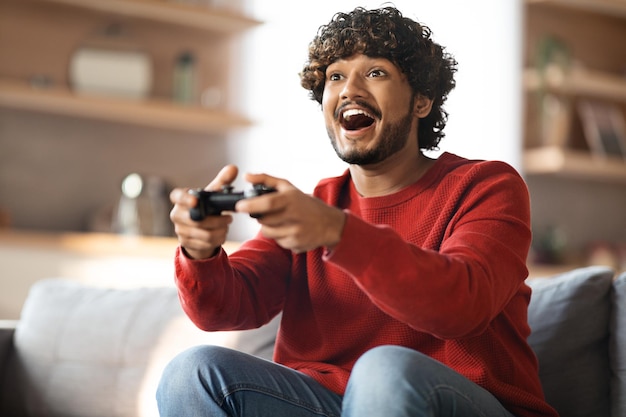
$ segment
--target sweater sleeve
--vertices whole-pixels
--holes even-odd
[[[222,248],[215,257],[203,260],[193,260],[187,257],[181,247],[177,249],[175,260],[175,280],[182,308],[196,326],[207,331],[238,330],[256,328],[265,324],[281,311],[284,299],[287,279],[290,269],[290,256],[271,241],[258,237],[245,243],[235,252],[229,256]]]
[[[474,336],[481,333],[518,292],[527,275],[526,258],[530,243],[530,230],[529,199],[525,183],[512,168],[501,169],[506,164],[492,164],[489,169],[482,168],[465,176],[444,196],[432,196],[447,200],[450,213],[441,232],[440,247],[433,249],[426,249],[406,241],[390,226],[370,224],[349,212],[341,242],[324,258],[349,274],[374,303],[386,313],[416,329],[443,339]]]

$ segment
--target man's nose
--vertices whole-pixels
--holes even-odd
[[[365,87],[365,81],[362,77],[355,75],[351,75],[346,78],[345,82],[341,91],[341,99],[352,99],[367,96],[367,91]]]

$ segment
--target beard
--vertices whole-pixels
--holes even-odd
[[[374,148],[365,150],[351,149],[346,151],[342,151],[337,144],[337,140],[331,128],[327,126],[327,132],[334,150],[339,158],[348,164],[361,166],[375,164],[383,161],[403,149],[409,139],[409,134],[413,120],[413,116],[410,110],[402,119],[386,127],[381,134],[381,140]]]

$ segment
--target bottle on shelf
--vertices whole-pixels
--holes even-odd
[[[174,101],[183,104],[190,104],[195,103],[196,81],[196,64],[194,55],[187,50],[179,55],[175,63],[173,85],[173,97]]]

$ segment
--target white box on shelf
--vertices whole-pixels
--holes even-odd
[[[71,58],[69,72],[69,76],[72,87],[76,92],[128,98],[142,98],[149,95],[152,84],[152,65],[148,54],[136,51],[112,50],[88,47],[84,47],[77,50]]]

